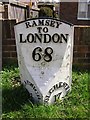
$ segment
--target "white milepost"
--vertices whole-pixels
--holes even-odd
[[[50,104],[54,102],[58,99],[62,99],[67,93],[71,88],[72,76],[72,67],[73,47],[73,37],[74,27],[70,24],[56,19],[48,18],[33,18],[35,19],[30,19],[22,22],[15,25],[15,34],[17,50],[19,67],[20,69],[21,81],[32,96],[35,102],[45,103]]]

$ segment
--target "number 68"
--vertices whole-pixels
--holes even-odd
[[[43,58],[46,62],[50,62],[52,59],[51,53],[52,54],[53,53],[53,49],[51,47],[47,47],[44,51],[44,54],[41,47],[38,47],[34,49],[32,53],[32,56],[33,60],[38,61],[40,61],[42,58],[43,56]]]

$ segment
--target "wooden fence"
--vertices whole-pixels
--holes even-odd
[[[2,69],[2,21],[0,21],[0,72]]]
[[[2,14],[4,20],[5,19],[16,19],[17,22],[22,21],[28,18],[29,18],[29,13],[30,15],[29,11],[30,13],[29,8],[29,6],[28,5],[17,2],[13,3],[15,2],[11,3],[4,3],[3,7],[4,5],[4,12],[2,13],[3,15]]]

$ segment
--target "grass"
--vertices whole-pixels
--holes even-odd
[[[53,105],[48,105],[34,104],[29,100],[31,99],[28,92],[27,91],[20,83],[19,70],[17,67],[11,66],[13,67],[7,68],[9,67],[5,67],[1,73],[2,79],[2,118],[7,120],[11,118],[12,119],[18,119],[22,118],[25,120],[26,117],[27,119],[34,118],[62,118],[62,119],[66,118],[75,119],[75,118],[79,120],[80,119],[90,120],[89,113],[89,101],[88,82],[89,76],[90,74],[86,71],[73,70],[73,74],[72,89],[68,94],[63,101],[58,101]]]

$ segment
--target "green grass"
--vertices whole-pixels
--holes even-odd
[[[78,119],[78,120],[82,118],[86,120],[88,120],[90,119],[89,114],[89,92],[88,85],[89,73],[85,71],[73,70],[73,74],[72,89],[68,94],[63,101],[58,101],[53,105],[45,105],[37,104],[39,105],[34,104],[29,100],[31,99],[29,95],[29,94],[25,88],[21,85],[20,80],[19,73],[19,69],[16,67],[9,67],[11,68],[5,67],[1,73],[2,79],[2,114],[2,118],[7,120],[10,118],[15,119],[26,118],[30,119],[31,118],[65,118]]]

